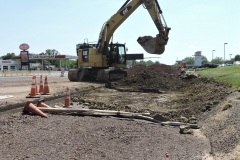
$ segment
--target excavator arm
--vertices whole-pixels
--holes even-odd
[[[156,37],[147,36],[141,37],[138,38],[138,43],[144,48],[146,52],[154,54],[161,54],[163,53],[168,40],[168,35],[170,28],[167,27],[166,23],[162,14],[162,10],[161,10],[157,0],[127,0],[119,10],[104,24],[100,33],[98,42],[97,47],[100,53],[105,54],[107,53],[109,43],[115,31],[140,5],[143,5],[148,11],[151,17],[159,32]],[[163,19],[164,24],[163,26],[162,20]]]

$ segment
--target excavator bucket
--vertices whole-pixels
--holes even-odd
[[[158,34],[156,37],[149,36],[139,37],[137,40],[139,44],[143,47],[145,51],[151,54],[159,54],[159,55],[163,53],[165,49],[165,46],[167,41],[162,41],[164,40],[160,38]]]

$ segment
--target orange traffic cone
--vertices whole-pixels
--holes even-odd
[[[35,78],[34,82],[35,81],[36,90],[36,94],[38,94],[38,89],[36,79],[36,75],[34,75],[34,80]]]
[[[37,104],[37,108],[38,107],[51,108],[51,107],[44,103],[43,104],[44,100],[39,100]]]
[[[42,94],[44,89],[42,78],[42,75],[40,75],[40,82],[39,93]]]
[[[66,89],[66,94],[65,103],[65,107],[69,107],[71,102],[70,101],[70,90],[68,86]]]
[[[31,102],[27,102],[27,103],[24,108],[23,111],[26,112],[30,112],[38,115],[43,117],[48,118],[48,116],[39,109]]]
[[[47,76],[45,76],[45,80],[44,85],[43,95],[49,95],[50,94],[49,89],[48,83]]]
[[[36,87],[35,83],[34,76],[32,76],[32,81],[31,88],[30,95],[25,98],[39,98],[39,96],[36,96]]]

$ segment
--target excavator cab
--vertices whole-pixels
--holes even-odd
[[[114,43],[110,43],[109,48],[109,55],[108,53],[109,58],[108,65],[111,67],[122,67],[126,65],[126,53],[125,44],[121,44],[117,43],[113,44]]]
[[[127,71],[123,69],[126,68],[126,53],[125,44],[114,43],[110,43],[108,47],[107,60],[109,68],[105,69],[99,70],[96,78],[98,81],[102,81],[106,82],[119,80],[125,78],[127,75]]]

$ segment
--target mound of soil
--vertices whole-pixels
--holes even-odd
[[[132,91],[140,91],[138,90],[145,92],[149,91],[152,92],[171,91],[175,91],[177,90],[183,85],[181,80],[179,76],[180,74],[179,70],[176,69],[170,66],[164,65],[155,64],[148,67],[147,67],[143,65],[138,65],[133,67],[128,70],[128,77],[122,80],[115,82],[111,82],[111,87],[115,88],[116,89],[130,89],[130,87]]]
[[[166,94],[175,94],[171,101],[161,102],[161,106],[172,109],[164,115],[169,119],[176,119],[177,117],[184,116],[188,117],[193,115],[201,118],[203,112],[209,111],[228,95],[231,93],[231,87],[225,84],[217,82],[213,80],[199,77],[191,76],[187,77],[182,75],[179,70],[171,66],[165,65],[155,65],[157,64],[148,67],[141,65],[134,66],[128,70],[128,77],[122,80],[116,82],[112,82],[108,87],[115,89],[119,91],[145,92],[150,92]]]
[[[146,71],[150,73],[161,73],[176,74],[180,74],[180,71],[177,69],[171,66],[163,64],[155,64],[148,66],[148,67],[144,65],[135,65],[135,66],[128,69],[128,76],[130,76],[142,73],[142,72],[146,72]]]

